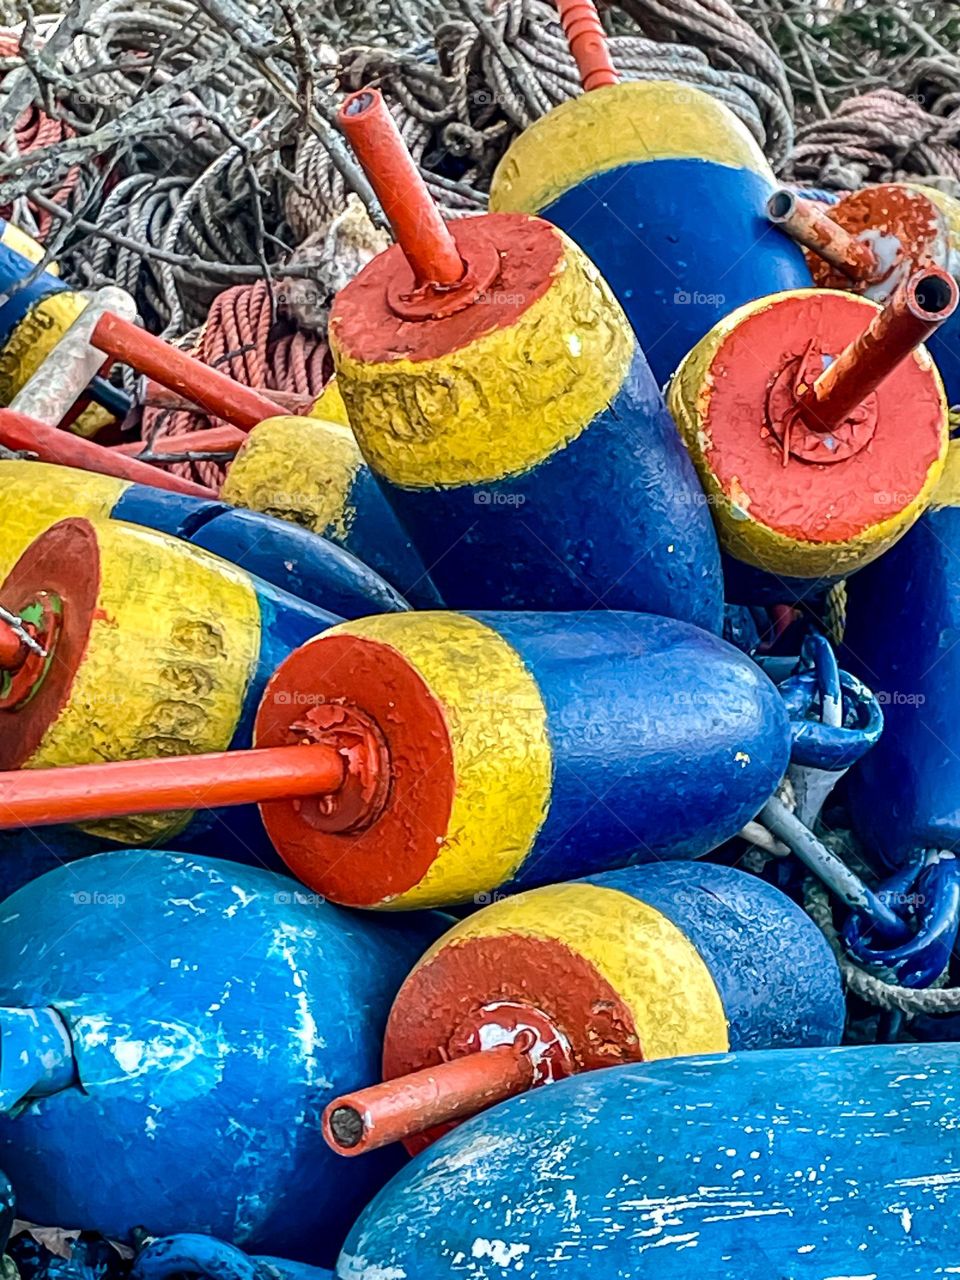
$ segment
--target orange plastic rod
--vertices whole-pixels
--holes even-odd
[[[22,663],[26,650],[20,637],[9,623],[0,618],[0,670],[5,671],[16,670]]]
[[[417,285],[453,286],[463,278],[465,267],[449,229],[440,214],[378,90],[363,89],[348,96],[340,107],[338,121],[372,185],[395,236],[413,272]]]
[[[202,498],[217,497],[214,490],[160,470],[156,467],[129,457],[84,438],[48,425],[9,409],[0,409],[0,442],[9,449],[34,453],[42,461],[127,480],[144,485]]]
[[[265,419],[283,414],[284,410],[279,404],[190,356],[117,315],[107,312],[99,319],[91,336],[92,345],[194,403],[206,411],[244,430],[249,430]]]
[[[223,426],[157,438],[149,446],[154,455],[170,454],[177,455],[189,452],[211,452],[236,453],[246,440],[248,434],[232,426]],[[111,451],[122,455],[136,457],[148,448],[147,441],[140,440],[111,446]]]
[[[606,36],[593,0],[556,0],[562,26],[578,69],[583,89],[588,92],[598,88],[614,85],[619,82],[619,77],[613,65]]]
[[[897,288],[881,311],[877,312],[865,330],[839,354],[836,358],[800,396],[798,402],[805,421],[811,429],[826,432],[838,425],[920,344],[954,313],[958,300],[958,287],[952,276],[940,267],[931,264],[917,271]]]
[[[40,769],[0,772],[0,829],[83,822],[144,813],[211,808],[337,792],[345,775],[345,761],[336,748],[323,744],[289,746]]]
[[[514,1045],[501,1045],[338,1097],[325,1110],[322,1123],[325,1141],[341,1155],[354,1156],[412,1136],[440,1124],[468,1117],[498,1102],[529,1089],[533,1081],[533,1064],[528,1054]]]
[[[875,278],[879,270],[877,257],[869,245],[851,234],[832,219],[827,211],[815,202],[801,197],[785,188],[771,194],[767,203],[767,217],[796,241],[814,252],[856,282],[867,283]]]

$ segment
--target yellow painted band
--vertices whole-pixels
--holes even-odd
[[[725,550],[736,559],[771,573],[800,578],[841,578],[871,562],[891,547],[929,506],[944,469],[947,441],[947,402],[940,375],[925,347],[919,347],[910,357],[933,374],[943,408],[943,427],[940,452],[929,468],[923,486],[913,500],[887,518],[874,523],[853,539],[820,543],[802,541],[777,532],[754,517],[744,505],[745,494],[732,494],[722,487],[709,462],[709,436],[705,428],[714,382],[712,366],[724,342],[743,321],[788,297],[808,297],[812,290],[780,292],[745,304],[720,321],[685,357],[668,387],[667,404],[685,442],[712,507],[717,531]],[[868,299],[856,298],[862,306],[878,309],[878,305]]]
[[[491,890],[510,879],[529,853],[546,816],[551,795],[553,765],[545,707],[536,681],[516,652],[492,627],[458,613],[425,612],[386,614],[339,624],[326,633],[362,636],[389,645],[403,655],[423,679],[443,709],[452,745],[455,791],[447,833],[429,870],[418,884],[385,904],[394,910],[471,901],[479,890]]]
[[[508,327],[495,330],[461,348],[434,359],[365,364],[340,351],[333,328],[330,335],[342,395],[364,456],[375,471],[397,486],[415,489],[491,482],[528,470],[575,440],[610,402],[624,382],[635,352],[635,338],[624,313],[592,263],[559,231],[565,247],[549,288]]]
[[[84,517],[95,520],[108,518],[121,495],[129,486],[130,482],[85,471],[38,462],[10,460],[0,462],[0,506],[6,512],[15,512],[15,518],[6,518],[0,543],[0,581],[6,577],[19,557],[32,541],[52,525],[67,517]]]
[[[656,909],[622,891],[585,883],[574,882],[535,889],[494,903],[460,923],[431,947],[416,967],[427,964],[442,950],[470,940],[503,935],[521,935],[558,941],[587,960],[621,997],[633,1014],[644,1059],[726,1051],[729,1047],[728,1024],[720,994],[706,963],[686,935]]]
[[[753,172],[774,182],[773,173],[757,142],[732,112],[714,97],[685,84],[669,81],[633,81],[602,88],[562,102],[525,129],[511,145],[494,171],[490,192],[490,211],[538,213],[567,191],[595,174],[629,164],[675,159],[699,159]]]
[[[7,248],[20,255],[30,263],[35,265],[43,260],[45,253],[44,247],[30,235],[17,226],[9,222],[3,222],[0,234],[0,240]],[[51,262],[43,270],[55,276],[59,276],[59,267],[57,263]]]
[[[346,426],[350,425],[347,412],[336,377],[332,377],[327,384],[320,396],[313,404],[309,412],[309,416]]]
[[[51,294],[39,300],[16,326],[0,353],[0,404],[9,405],[17,393],[33,375],[88,304],[88,300],[78,293],[68,291]],[[70,427],[75,434],[90,437],[114,420],[112,415],[97,405],[89,405]]]
[[[935,490],[931,504],[932,509],[937,509],[949,506],[960,506],[960,439],[955,439],[950,442],[947,453],[946,464],[941,479]]]
[[[256,595],[248,577],[235,567],[195,547],[159,533],[117,521],[94,522],[100,553],[100,579],[97,608],[84,657],[76,672],[65,705],[25,767],[35,768],[221,750],[228,748],[240,719],[245,691],[256,667],[260,645],[260,613]],[[193,815],[165,813],[137,816],[84,826],[90,833],[123,843],[138,844],[162,841],[179,833]],[[3,505],[3,525],[15,525],[20,513]]]
[[[323,421],[310,417],[283,416],[265,420],[253,429],[229,469],[220,496],[225,501],[295,523],[341,542],[346,538],[356,513],[350,501],[354,480],[364,461],[350,427],[331,421]]]

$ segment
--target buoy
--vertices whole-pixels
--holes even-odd
[[[131,1280],[249,1280],[335,1280],[333,1273],[327,1269],[276,1257],[251,1257],[232,1245],[205,1235],[184,1233],[152,1240],[138,1253],[131,1271]]]
[[[45,255],[44,248],[14,224],[0,220],[0,333],[0,404],[8,405],[41,365],[70,326],[86,308],[88,300],[84,294],[71,290],[59,277],[56,263],[35,274]],[[95,376],[88,387],[89,395],[96,403],[83,411],[72,425],[72,429],[85,436],[94,434],[117,417],[123,418],[130,409],[129,396],[102,377]]]
[[[741,305],[778,290],[809,288],[812,279],[801,252],[786,236],[772,232],[766,218],[766,202],[776,180],[755,138],[720,100],[687,84],[669,80],[619,82],[606,49],[606,39],[591,0],[558,0],[557,7],[586,92],[561,103],[533,122],[511,144],[492,176],[490,210],[538,214],[570,235],[600,270],[622,305],[659,385],[664,386],[688,352],[719,322]]]
[[[960,1085],[960,1051],[956,1045],[914,1044],[760,1052],[642,1063],[590,1073],[509,1100],[463,1125],[401,1171],[364,1212],[348,1238],[336,1267],[339,1280],[380,1280],[384,1277],[449,1280],[452,1260],[464,1258],[465,1274],[522,1276],[524,1280],[552,1280],[559,1275],[603,1279],[648,1274],[659,1280],[689,1280],[694,1272],[718,1280],[890,1276],[927,1280],[960,1255],[957,1181],[953,1146],[942,1137],[954,1122]]]
[[[293,873],[316,892],[346,905],[396,909],[482,901],[482,895],[560,881],[631,863],[698,857],[737,833],[774,792],[788,764],[791,725],[776,686],[746,656],[713,635],[673,619],[608,612],[575,615],[422,613],[387,614],[346,623],[301,646],[282,663],[264,692],[256,722],[254,750],[0,775],[0,828],[86,821],[140,811],[259,801],[267,833]]]
[[[348,551],[304,529],[261,513],[237,509],[224,502],[174,492],[113,477],[36,462],[9,460],[0,465],[0,498],[8,513],[0,555],[0,577],[6,574],[32,539],[58,520],[69,517],[105,518],[110,517],[172,535],[234,563],[246,572],[341,617],[355,617],[407,608],[406,602],[387,582]]]
[[[449,607],[568,610],[601,607],[657,612],[720,631],[722,610],[718,553],[707,504],[627,319],[591,262],[556,227],[519,213],[442,221],[377,90],[365,90],[346,98],[338,117],[381,200],[399,243],[372,260],[335,298],[329,328],[338,386],[362,451],[418,549]]]
[[[947,407],[939,374],[921,342],[955,309],[959,290],[951,275],[931,265],[902,283],[883,309],[865,298],[823,289],[776,294],[741,307],[710,332],[682,363],[670,387],[668,402],[704,483],[724,549],[733,560],[765,572],[775,599],[790,598],[790,580],[803,579],[800,596],[816,585],[849,575],[892,546],[926,508],[944,466],[947,440]],[[728,597],[736,593],[736,578],[728,580]]]
[[[564,885],[547,886],[495,902],[459,924],[431,947],[401,987],[386,1027],[382,1084],[349,1093],[328,1104],[323,1121],[328,1143],[343,1155],[359,1155],[400,1139],[415,1153],[464,1118],[512,1094],[583,1071],[684,1054],[838,1044],[844,1028],[844,1002],[838,966],[819,928],[799,907],[766,882],[723,865],[690,863],[626,868]]]
[[[848,784],[852,815],[865,844],[889,866],[898,868],[915,859],[917,849],[960,849],[960,705],[960,655],[952,640],[960,631],[960,451],[952,442],[947,467],[929,510],[897,547],[848,583],[847,620],[844,638],[845,663],[871,681],[884,710],[885,729],[878,743],[850,773]]]
[[[960,272],[960,202],[953,196],[917,183],[876,184],[845,195],[825,211],[785,190],[772,194],[767,209],[771,219],[806,248],[815,283],[821,286],[855,291],[884,303],[902,281],[931,261],[957,277]],[[950,404],[960,402],[960,320],[955,313],[929,339],[930,352],[942,377]]]
[[[216,859],[170,853],[117,850],[47,874],[6,900],[0,951],[0,1027],[5,1051],[0,1060],[0,1161],[6,1160],[24,1218],[47,1226],[74,1223],[128,1244],[135,1229],[159,1236],[181,1231],[209,1233],[247,1249],[328,1265],[355,1214],[399,1164],[395,1154],[369,1170],[365,1160],[347,1169],[323,1143],[319,1120],[324,1104],[359,1073],[376,1074],[389,1003],[412,964],[448,921],[435,917],[372,921],[321,902],[281,875]]]
[[[347,420],[321,420],[315,417],[279,416],[262,422],[250,432],[229,468],[220,493],[222,500],[300,525],[342,547],[385,578],[418,608],[438,607],[442,602],[423,562],[365,462]]]
[[[0,768],[25,770],[167,754],[196,754],[250,744],[254,713],[267,679],[295,647],[339,619],[283,592],[200,549],[158,533],[116,521],[73,518],[52,524],[26,548],[0,588]],[[148,843],[170,838],[201,838],[215,828],[236,856],[246,846],[264,846],[258,816],[250,809],[231,814],[203,813],[193,825],[190,813],[159,812],[91,826],[93,834],[124,843]],[[16,528],[20,509],[5,505],[4,521]]]

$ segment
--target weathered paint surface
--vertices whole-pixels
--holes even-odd
[[[765,219],[765,202],[774,185],[769,166],[747,130],[724,105],[703,92],[669,82],[623,82],[567,101],[531,125],[504,155],[491,186],[491,209],[536,212],[569,234],[599,268],[624,308],[659,385],[664,385],[693,346],[729,311],[764,294],[783,289],[808,287],[812,281],[801,251]]]
[[[80,293],[71,290],[57,277],[56,270],[48,268],[27,285],[17,288],[18,282],[27,278],[44,255],[43,248],[19,228],[0,219],[0,298],[4,299],[0,304],[0,404],[7,405],[37,369],[68,328],[86,307],[87,299]],[[80,414],[71,429],[79,434],[93,434],[111,419],[111,415],[92,404]]]
[[[686,863],[626,868],[563,885],[551,885],[492,903],[463,921],[430,948],[401,987],[389,1018],[384,1048],[384,1079],[442,1063],[504,1036],[497,1011],[505,1005],[545,1018],[568,1053],[566,1071],[596,1070],[625,1062],[736,1049],[763,1049],[839,1043],[844,1027],[844,1008],[839,969],[819,929],[801,909],[767,882],[722,865]]]
[[[771,378],[806,353],[814,340],[824,354],[836,356],[866,328],[878,310],[872,301],[826,290],[776,294],[744,306],[719,323],[685,359],[671,385],[668,402],[707,491],[724,549],[732,556],[777,577],[829,580],[854,572],[894,544],[927,507],[943,469],[947,442],[947,408],[941,381],[925,348],[919,347],[890,374],[875,393],[876,428],[867,446],[836,463],[808,462],[790,456],[784,467],[782,445],[771,430],[767,409]]]
[[[300,527],[257,512],[239,510],[226,504],[155,489],[106,476],[35,462],[5,461],[0,470],[0,498],[16,512],[16,521],[8,521],[0,553],[0,574],[5,575],[31,540],[58,519],[77,516],[92,518],[109,516],[177,537],[211,552],[297,597],[344,618],[407,607],[401,596],[375,572],[339,546]]]
[[[49,873],[4,903],[0,936],[0,1006],[55,1007],[70,1027],[79,1086],[31,1102],[21,1114],[0,1120],[0,1155],[18,1189],[20,1214],[37,1223],[82,1226],[125,1241],[136,1226],[156,1235],[188,1230],[209,1233],[250,1249],[329,1265],[352,1217],[398,1163],[394,1154],[346,1168],[324,1144],[319,1126],[323,1105],[350,1083],[377,1076],[382,1032],[391,1000],[411,964],[444,923],[432,917],[372,922],[321,902],[281,875],[213,859],[124,849]]]
[[[948,1275],[960,1254],[960,1188],[953,1137],[960,1094],[960,1047],[947,1045],[903,1045],[862,1048],[785,1050],[631,1065],[581,1076],[509,1101],[468,1122],[412,1162],[369,1206],[348,1238],[336,1270],[340,1280],[476,1280],[655,1276],[657,1280],[689,1280],[693,1274],[716,1280],[861,1280]]]
[[[517,214],[459,220],[450,227],[467,259],[495,241],[500,253],[500,275],[479,301],[443,319],[406,322],[391,312],[385,293],[400,264],[399,249],[378,256],[338,297],[330,322],[340,388],[361,447],[451,607],[573,609],[597,607],[650,610],[719,630],[721,609],[718,551],[707,508],[690,464],[625,316],[597,271],[572,243],[546,223]]]
[[[250,745],[254,712],[267,680],[291,650],[339,620],[197,548],[158,533],[121,522],[71,519],[53,525],[27,548],[0,588],[3,604],[16,612],[44,589],[63,600],[63,626],[47,676],[35,697],[0,721],[0,760],[5,768],[59,766],[164,754],[190,754]],[[235,840],[238,857],[267,850],[256,809],[245,807],[239,811],[203,814],[188,834],[189,814],[149,815],[90,825],[91,833],[122,843],[156,843],[176,833],[178,839],[199,838],[214,828]],[[6,506],[6,519],[14,522],[17,511]]]
[[[442,603],[424,563],[405,532],[363,458],[348,422],[299,417],[278,417],[264,421],[253,430],[229,469],[220,495],[227,501],[299,525],[341,546],[388,581],[417,607],[435,607]]]
[[[234,1246],[208,1236],[184,1233],[151,1241],[137,1256],[131,1271],[132,1280],[183,1280],[187,1277],[196,1277],[200,1280],[313,1280],[333,1280],[333,1273],[326,1269],[282,1258],[249,1256]]]
[[[951,446],[947,468],[932,507],[894,549],[849,581],[843,662],[873,688],[882,704],[885,728],[877,744],[850,772],[848,784],[854,822],[872,850],[894,866],[906,861],[921,847],[960,848],[960,658],[960,450],[955,442]]]
[[[960,202],[955,197],[926,186],[910,183],[875,184],[845,195],[830,210],[830,218],[873,248],[878,264],[877,278],[865,284],[852,282],[813,254],[808,255],[816,283],[833,288],[861,290],[868,296],[882,302],[888,298],[898,283],[924,262],[933,261],[956,275],[960,274]],[[954,312],[929,339],[927,344],[942,376],[951,405],[960,403],[960,317]]]
[[[697,857],[731,836],[763,806],[787,767],[791,731],[781,697],[760,669],[732,646],[689,624],[647,615],[601,612],[579,615],[413,613],[386,615],[343,624],[295,654],[268,690],[257,725],[258,745],[275,745],[287,734],[288,707],[274,705],[276,692],[308,687],[356,705],[376,721],[388,742],[393,782],[387,809],[368,829],[341,837],[320,832],[284,801],[262,806],[267,828],[294,874],[320,891],[351,905],[405,907],[463,902],[506,885],[510,890],[572,878],[626,863]]]

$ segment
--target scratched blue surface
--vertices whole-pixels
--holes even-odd
[[[960,1077],[960,1046],[934,1044],[762,1052],[641,1064],[586,1074],[508,1101],[467,1122],[413,1161],[368,1207],[348,1239],[336,1270],[340,1280],[586,1280],[856,1280],[930,1280],[960,1266],[960,1175],[956,1160]]]
[[[776,688],[753,661],[721,639],[687,623],[643,614],[593,612],[580,615],[538,615],[487,613],[474,615],[503,634],[534,675],[545,703],[554,770],[551,805],[531,851],[510,885],[515,889],[570,879],[621,864],[700,856],[735,834],[770,797],[787,767],[790,735],[788,718]]]
[[[384,484],[385,490],[416,543],[449,607],[455,608],[575,610],[595,608],[641,610],[680,618],[719,633],[722,625],[722,591],[719,553],[710,513],[696,474],[639,349],[618,392],[576,439],[527,471],[490,483],[415,490]]]
[[[339,1091],[379,1078],[382,1031],[392,998],[414,961],[450,921],[435,915],[374,919],[317,901],[284,876],[227,862],[160,852],[114,851],[50,873],[12,895],[0,911],[0,1006],[55,1007],[69,1023],[81,1086],[33,1102],[22,1114],[0,1119],[0,1160],[17,1189],[20,1215],[38,1223],[79,1225],[125,1241],[138,1225],[155,1235],[198,1230],[261,1252],[329,1265],[352,1218],[401,1161],[395,1151],[348,1163],[328,1150],[319,1131],[321,1110]]]

